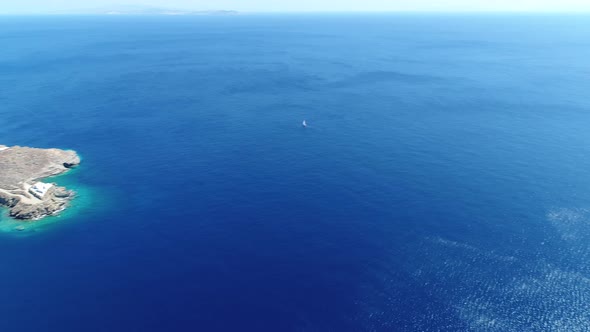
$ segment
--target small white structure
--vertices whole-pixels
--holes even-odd
[[[54,184],[50,184],[41,182],[37,182],[29,188],[29,192],[39,199],[43,199],[43,198],[47,192],[53,185]]]

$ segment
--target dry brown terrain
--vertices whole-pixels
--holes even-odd
[[[7,147],[0,144],[0,205],[10,208],[10,216],[19,219],[38,219],[48,215],[54,214],[64,209],[69,201],[73,196],[73,192],[69,191],[62,187],[54,186],[40,199],[30,194],[29,189],[34,183],[48,177],[60,174],[79,164],[80,160],[75,151],[55,149],[41,149],[25,147]]]

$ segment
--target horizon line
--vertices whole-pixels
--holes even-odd
[[[114,14],[104,13],[94,13],[90,11],[86,12],[82,11],[76,12],[0,12],[0,16],[196,16],[200,13],[205,16],[217,13],[226,12],[230,15],[249,14],[415,14],[512,14],[590,14],[590,9],[586,10],[299,10],[297,11],[293,10],[245,11],[218,9],[220,10],[178,10],[185,12],[180,14],[138,13],[118,13]]]

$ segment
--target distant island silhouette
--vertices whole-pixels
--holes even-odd
[[[116,6],[111,6],[98,8],[88,9],[69,10],[65,11],[55,12],[52,14],[95,15],[228,15],[237,14],[237,11],[229,10],[204,10],[200,11],[171,8],[167,8],[139,5],[120,5]]]

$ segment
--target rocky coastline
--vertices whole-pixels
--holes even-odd
[[[66,208],[76,194],[72,191],[53,183],[42,182],[43,179],[66,172],[80,163],[80,159],[76,152],[71,150],[49,149],[43,149],[15,146],[11,147],[0,145],[0,205],[9,209],[9,216],[15,219],[26,221],[37,220],[50,215],[55,215]]]

